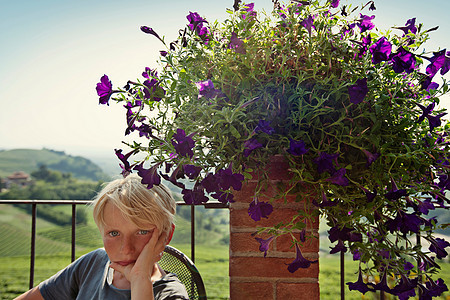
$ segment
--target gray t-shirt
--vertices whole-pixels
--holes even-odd
[[[53,299],[57,300],[72,299],[80,299],[84,300],[95,299],[106,299],[110,300],[131,299],[131,291],[116,288],[112,285],[113,271],[109,266],[110,262],[105,249],[97,249],[81,257],[61,271],[45,281],[39,284],[39,289],[44,299]],[[184,286],[173,273],[169,273],[157,281],[153,283],[153,288],[155,300],[182,300],[189,299]]]

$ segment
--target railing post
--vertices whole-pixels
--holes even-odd
[[[195,262],[195,206],[193,203],[191,206],[191,259],[194,264]]]
[[[34,284],[34,278],[35,258],[35,254],[36,234],[36,224],[37,204],[33,202],[32,207],[32,218],[31,239],[31,243],[30,264],[30,269],[29,288],[33,288]]]
[[[345,272],[345,260],[344,253],[342,250],[340,253],[340,286],[341,300],[344,300],[345,298]]]
[[[72,225],[71,232],[72,230],[71,247],[71,262],[75,261],[75,250],[76,232],[76,204],[72,204]]]

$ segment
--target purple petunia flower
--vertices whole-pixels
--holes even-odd
[[[254,3],[247,3],[249,4],[245,4],[244,9],[248,14],[251,17],[255,17],[257,14],[256,10],[255,12],[254,9]],[[242,19],[246,20],[246,14],[243,14],[242,17]]]
[[[211,196],[216,199],[220,202],[225,204],[230,203],[236,202],[234,200],[234,195],[231,193],[219,191],[219,192],[212,194]]]
[[[340,0],[332,0],[330,5],[334,8],[337,8],[339,5]]]
[[[401,232],[405,234],[409,233],[410,232],[414,233],[418,233],[420,229],[420,225],[423,223],[421,219],[416,215],[414,214],[410,214],[400,211],[398,211],[396,216],[394,219],[390,219],[385,223],[388,230],[392,233],[400,231]]]
[[[301,21],[300,24],[301,25],[306,28],[309,34],[311,34],[311,30],[316,28],[315,27],[313,24],[314,20],[314,17],[311,15],[309,15],[309,17]]]
[[[419,123],[423,121],[433,110],[435,106],[435,102],[433,102],[426,107],[418,103],[415,104],[421,108],[423,112],[421,116],[419,117],[418,121]]]
[[[450,243],[447,241],[441,238],[435,238],[437,239],[430,238],[430,243],[429,250],[435,253],[436,253],[436,257],[439,259],[445,258],[448,254],[445,250],[445,248],[450,246]]]
[[[230,167],[226,169],[222,169],[218,170],[215,176],[217,177],[218,184],[221,190],[229,190],[232,186],[234,190],[237,191],[241,190],[242,186],[242,181],[244,181],[244,176],[241,174],[232,172],[231,165]]]
[[[256,149],[261,148],[264,146],[255,139],[253,137],[252,139],[245,141],[244,146],[243,156],[248,157],[251,153],[252,151]]]
[[[129,175],[132,171],[132,169],[130,164],[128,161],[129,157],[134,153],[135,153],[135,150],[133,150],[126,154],[122,154],[122,149],[115,149],[115,153],[116,155],[122,163],[123,164],[119,164],[122,170],[121,174],[125,177]]]
[[[290,148],[286,151],[292,155],[297,156],[298,156],[306,154],[309,150],[310,149],[307,149],[305,144],[302,140],[298,140],[290,139]]]
[[[360,268],[358,278],[359,279],[355,282],[349,282],[345,283],[349,286],[349,290],[356,290],[363,294],[364,294],[369,291],[373,291],[373,289],[370,289],[364,281],[363,278],[362,273]]]
[[[225,96],[222,92],[221,90],[217,89],[214,88],[214,86],[213,82],[209,79],[205,81],[195,82],[197,83],[195,83],[199,91],[198,99],[199,98],[205,97],[207,99],[213,99],[217,97],[223,97]]]
[[[410,18],[412,19],[408,19],[404,27],[395,27],[398,29],[402,30],[404,33],[404,35],[408,34],[410,32],[414,34],[418,33],[417,32],[417,27],[415,25],[416,18]]]
[[[186,204],[191,204],[198,205],[204,203],[205,203],[209,200],[205,195],[203,190],[194,188],[193,190],[189,189],[182,189],[183,199]]]
[[[141,182],[142,184],[146,184],[148,189],[152,189],[153,185],[158,185],[161,183],[161,179],[157,171],[159,164],[155,164],[155,165],[148,169],[143,168],[143,162],[140,164],[135,166],[134,169],[138,171],[138,175],[142,178]]]
[[[441,68],[440,73],[442,75],[446,74],[450,69],[450,51],[448,51],[445,56],[445,60],[444,63]]]
[[[184,165],[183,168],[184,173],[189,179],[193,179],[197,178],[200,173],[202,169],[202,168],[197,166],[188,164],[189,165]]]
[[[220,189],[219,184],[219,180],[216,175],[215,175],[212,173],[208,173],[206,177],[201,181],[200,185],[209,193],[218,192]]]
[[[356,43],[360,45],[358,54],[357,54],[359,58],[362,58],[366,53],[370,44],[371,44],[371,37],[372,36],[368,35],[364,37],[363,37],[361,42]]]
[[[358,104],[362,102],[369,91],[367,85],[367,78],[362,78],[364,79],[359,79],[357,80],[355,85],[352,85],[348,87],[348,91],[351,103]]]
[[[400,73],[404,71],[409,74],[410,73],[414,70],[415,66],[415,62],[416,60],[414,54],[413,54],[406,50],[402,47],[400,47],[397,51],[392,57],[391,60],[393,64],[393,69],[396,73]]]
[[[427,58],[430,62],[430,63],[426,68],[426,72],[431,78],[444,66],[446,59],[445,54],[447,49],[443,49],[442,51],[436,52],[433,53],[433,57],[429,58]],[[442,76],[446,73],[442,74],[442,72],[441,73]]]
[[[258,124],[255,129],[255,131],[256,133],[263,132],[269,135],[273,134],[276,131],[270,126],[270,122],[268,121],[263,120],[259,120]]]
[[[248,209],[248,213],[251,218],[255,221],[258,221],[262,219],[260,218],[268,218],[268,217],[273,211],[273,207],[270,203],[266,202],[258,201],[256,197],[255,197],[253,201],[250,204]]]
[[[367,156],[367,161],[366,166],[369,167],[376,159],[380,157],[380,153],[372,153],[364,149],[362,149],[363,153]]]
[[[338,153],[331,155],[325,152],[321,152],[318,158],[314,159],[314,163],[317,165],[317,169],[319,173],[320,174],[326,171],[327,171],[331,174],[335,174],[336,170],[333,165],[333,160],[338,159],[336,158],[340,155]]]
[[[275,237],[276,236],[272,236],[266,239],[259,238],[257,237],[255,238],[260,244],[259,250],[262,252],[264,252],[264,257],[266,257],[267,253],[267,252],[269,249],[270,244]]]
[[[427,281],[425,285],[426,285],[426,289],[422,289],[422,299],[432,299],[432,297],[436,297],[440,296],[443,292],[448,291],[448,288],[445,283],[443,279],[439,278],[439,279],[435,281],[431,280]]]
[[[349,181],[345,176],[346,172],[346,168],[342,168],[338,170],[329,178],[325,179],[325,180],[337,185],[344,186],[345,186],[349,185]]]
[[[367,189],[363,187],[361,187],[363,190],[366,196],[368,202],[372,202],[375,197],[376,197],[377,193],[377,192],[375,189],[374,192],[371,192]]]
[[[99,99],[99,104],[105,104],[109,105],[109,100],[113,92],[112,89],[112,84],[107,75],[103,75],[100,80],[96,87],[97,94],[100,98]]]
[[[428,115],[426,116],[429,122],[430,130],[429,128],[430,132],[432,132],[434,128],[441,126],[441,122],[440,118],[447,114],[448,113],[442,113],[435,116]]]
[[[376,17],[373,15],[374,16],[369,16],[361,14],[360,15],[360,19],[358,24],[357,22],[357,25],[360,29],[361,33],[372,29],[376,26],[372,23],[372,20]]]
[[[205,42],[209,41],[208,37],[209,31],[205,26],[204,28],[203,23],[208,23],[206,20],[201,17],[200,16],[197,12],[190,12],[186,17],[189,22],[188,26],[191,30],[196,32],[199,37]]]
[[[382,37],[369,48],[369,50],[372,54],[372,61],[374,64],[378,64],[389,59],[391,52],[392,48],[392,44],[388,41],[386,37]]]
[[[392,201],[397,200],[404,196],[406,196],[408,195],[405,189],[398,189],[398,188],[393,178],[391,178],[391,183],[392,187],[391,190],[384,195],[386,198]]]
[[[246,50],[244,46],[244,41],[243,41],[236,36],[238,35],[234,32],[233,31],[230,40],[229,47],[230,49],[234,49],[236,53],[245,54],[246,52]]]
[[[195,144],[195,143],[190,136],[186,136],[185,131],[182,129],[177,129],[177,133],[173,135],[172,144],[175,148],[176,152],[181,156],[189,157],[192,158],[194,154],[192,150]]]
[[[141,31],[142,31],[147,34],[150,34],[154,36],[160,40],[160,41],[164,43],[164,42],[158,34],[151,28],[147,26],[142,26],[140,27]]]
[[[401,275],[401,279],[398,285],[396,285],[392,290],[391,288],[391,293],[399,297],[399,300],[405,300],[416,295],[415,290],[418,284],[418,278],[408,278],[404,275]]]
[[[309,266],[313,263],[317,263],[318,261],[319,260],[311,261],[310,261],[305,258],[304,258],[298,245],[298,244],[295,245],[296,249],[296,258],[289,264],[287,269],[288,269],[289,272],[293,273],[299,269],[300,268],[309,268]]]

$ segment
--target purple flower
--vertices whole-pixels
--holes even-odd
[[[420,229],[420,225],[423,223],[421,219],[416,215],[414,214],[410,214],[400,211],[398,211],[395,219],[390,219],[385,223],[388,230],[392,233],[399,231],[405,234],[410,233],[408,232],[418,233]]]
[[[212,194],[211,196],[216,199],[220,202],[225,204],[235,202],[234,199],[234,195],[231,193],[219,191],[219,192]]]
[[[371,44],[371,37],[372,36],[368,35],[364,37],[363,37],[361,42],[358,42],[356,43],[360,45],[358,55],[359,58],[362,58],[366,53],[370,44]]]
[[[155,164],[155,165],[148,169],[143,168],[143,162],[140,164],[135,166],[134,169],[138,171],[138,175],[142,178],[141,183],[143,184],[147,184],[147,188],[150,189],[155,185],[159,185],[161,183],[161,179],[157,171],[159,164]]]
[[[129,157],[134,153],[135,153],[135,150],[133,150],[128,153],[124,155],[122,153],[122,149],[115,149],[115,153],[116,155],[122,163],[123,164],[119,164],[122,170],[121,174],[125,177],[129,175],[132,171],[132,169],[129,162],[128,161]]]
[[[213,99],[217,97],[224,97],[225,95],[219,89],[215,89],[214,86],[213,82],[209,79],[208,80],[195,83],[199,91],[198,99],[199,98],[205,97],[207,99]]]
[[[321,152],[318,158],[314,159],[314,163],[317,165],[317,169],[319,173],[320,174],[326,171],[327,171],[331,174],[335,174],[336,170],[333,165],[333,160],[338,159],[336,158],[340,155],[338,153],[331,155],[325,152]]]
[[[379,283],[375,285],[374,284],[374,289],[377,290],[383,291],[389,293],[391,293],[391,289],[389,287],[387,283],[387,272],[384,272],[382,277]]]
[[[363,187],[361,187],[365,193],[366,197],[368,202],[372,202],[375,197],[376,197],[377,193],[377,192],[375,189],[374,192],[370,192],[370,191]]]
[[[305,143],[301,140],[298,141],[293,139],[290,139],[290,148],[286,151],[292,155],[297,156],[299,156],[305,154],[310,150],[308,148],[307,150]]]
[[[99,83],[97,83],[96,90],[97,90],[97,94],[100,98],[99,99],[99,104],[105,104],[109,105],[109,100],[113,92],[112,89],[112,84],[107,75],[103,75],[101,78]]]
[[[200,16],[197,12],[190,12],[186,17],[189,22],[188,26],[191,30],[196,32],[199,37],[204,41],[207,42],[208,40],[207,34],[208,36],[209,30],[205,27],[203,27],[203,23],[207,23],[207,21],[201,17]]]
[[[392,294],[398,296],[400,300],[409,299],[409,297],[412,297],[416,295],[415,290],[417,286],[418,282],[418,278],[410,279],[405,276],[406,275],[401,275],[401,279],[398,285],[395,286],[391,291]]]
[[[399,199],[404,196],[406,196],[408,195],[405,189],[398,189],[398,188],[393,178],[391,178],[391,181],[392,189],[384,195],[386,198],[392,201],[398,200]]]
[[[360,29],[361,33],[365,32],[365,31],[373,29],[375,26],[372,22],[372,21],[375,17],[376,16],[372,16],[370,17],[366,15],[360,14],[360,19],[358,24],[357,22],[357,24]]]
[[[342,240],[338,240],[338,243],[330,250],[330,254],[334,254],[340,252],[341,252],[345,253],[347,250],[347,248]]]
[[[417,207],[417,211],[425,215],[427,215],[429,212],[429,210],[435,210],[435,207],[433,203],[431,203],[431,199],[427,199],[423,201],[416,200],[419,202],[419,203]]]
[[[287,269],[288,269],[289,272],[293,273],[299,269],[300,268],[309,268],[309,266],[313,263],[317,263],[318,261],[319,260],[311,261],[310,261],[303,257],[303,256],[298,245],[298,244],[295,245],[296,249],[296,258],[289,264]]]
[[[263,132],[269,135],[273,134],[276,131],[270,126],[270,122],[268,121],[263,120],[259,120],[257,127],[256,126],[255,131],[256,133]]]
[[[301,21],[300,24],[301,25],[306,28],[309,34],[311,35],[311,30],[312,28],[315,29],[315,26],[313,24],[314,20],[313,16],[309,15],[309,17]]]
[[[421,108],[423,112],[421,116],[419,117],[418,121],[419,123],[423,121],[425,117],[427,117],[433,110],[435,106],[435,102],[433,102],[426,107],[418,103],[415,104]]]
[[[362,274],[361,269],[359,271],[358,280],[355,282],[349,282],[345,283],[349,286],[349,290],[356,290],[363,294],[364,294],[369,291],[374,291],[368,287],[364,282]]]
[[[256,197],[255,197],[253,201],[250,203],[248,211],[249,216],[255,221],[258,221],[262,219],[260,218],[268,218],[268,217],[273,211],[273,207],[270,203],[258,201]]]
[[[201,181],[201,185],[208,193],[217,192],[220,190],[219,184],[219,180],[216,175],[212,174],[213,173],[208,173],[206,177]]]
[[[378,153],[372,153],[364,149],[362,149],[362,150],[367,157],[367,162],[366,166],[369,167],[379,156],[380,158],[380,154]]]
[[[146,99],[150,99],[154,101],[160,101],[162,96],[165,94],[165,90],[161,87],[159,86],[158,81],[157,79],[153,78],[152,79],[148,79],[144,81],[143,86],[144,84],[143,94],[144,92],[144,98]],[[147,73],[142,73],[145,74]]]
[[[405,35],[409,33],[409,31],[414,34],[418,33],[417,32],[417,27],[415,25],[416,18],[411,18],[413,19],[408,19],[404,27],[396,27],[396,28],[401,30],[404,32],[404,36]]]
[[[429,91],[434,90],[438,89],[439,85],[439,84],[435,82],[431,82],[426,89],[427,92],[431,92]]]
[[[442,51],[436,52],[433,53],[433,57],[429,58],[427,58],[430,62],[430,63],[426,68],[426,72],[430,77],[434,77],[434,76],[444,65],[446,61],[445,52],[446,54],[446,49],[443,49]],[[441,70],[441,75],[445,75],[443,73]],[[447,70],[448,72],[448,67]]]
[[[150,34],[154,36],[160,40],[160,41],[164,43],[164,42],[156,32],[151,28],[147,26],[142,26],[140,27],[141,31],[142,31],[147,34]]]
[[[414,70],[415,64],[415,55],[406,50],[402,47],[400,47],[397,51],[392,57],[391,60],[393,64],[393,69],[396,73],[400,73],[404,71],[409,74],[410,73]]]
[[[193,190],[187,189],[182,189],[183,199],[186,204],[191,204],[198,205],[204,203],[205,203],[209,200],[205,195],[203,190],[194,188]]]
[[[428,115],[426,116],[429,122],[430,130],[430,132],[432,132],[434,128],[441,126],[441,122],[440,118],[447,114],[448,113],[442,113],[435,116]]]
[[[257,14],[255,10],[254,12],[254,3],[247,3],[249,4],[245,4],[244,9],[247,13],[249,13],[248,15],[251,17],[255,17]],[[242,14],[242,19],[246,20],[246,14],[244,14],[243,16]]]
[[[443,279],[440,278],[436,281],[434,281],[430,280],[426,282],[426,289],[422,289],[422,298],[420,299],[432,299],[432,297],[436,297],[440,296],[443,292],[448,291],[448,288],[445,283]]]
[[[328,181],[334,184],[342,186],[346,186],[349,185],[349,181],[345,176],[346,172],[346,168],[342,168],[338,170],[329,178],[325,180]]]
[[[190,136],[185,136],[185,131],[181,129],[177,129],[177,133],[173,135],[172,144],[175,148],[176,152],[181,156],[189,157],[192,158],[194,154],[192,150],[195,144],[195,143]]]
[[[449,50],[446,54],[444,63],[442,67],[441,68],[440,74],[443,75],[447,73],[449,71],[450,67],[450,52]]]
[[[264,252],[264,257],[266,257],[267,253],[267,252],[269,249],[270,244],[275,237],[276,236],[272,236],[266,239],[259,238],[257,237],[255,238],[260,244],[259,250],[262,252]]]
[[[435,238],[437,239],[430,238],[430,245],[429,250],[435,253],[436,253],[436,257],[439,259],[445,258],[448,254],[445,250],[445,248],[450,246],[450,243],[445,240],[441,238]]]
[[[243,156],[248,157],[251,153],[252,151],[256,149],[261,148],[264,146],[255,139],[253,137],[252,139],[245,141],[244,146]]]
[[[440,192],[442,193],[446,190],[450,190],[450,176],[443,174],[445,175],[440,175],[439,178],[438,187],[442,188],[441,189]]]
[[[244,180],[244,176],[241,174],[237,173],[233,173],[230,166],[229,168],[225,169],[221,169],[217,171],[216,175],[218,182],[219,187],[223,190],[229,190],[232,186],[234,190],[237,191],[241,190],[242,186],[242,181]]]
[[[387,61],[389,58],[391,53],[392,45],[387,39],[386,37],[382,37],[369,48],[369,50],[372,54],[372,61],[374,64],[378,64],[383,61]]]
[[[408,262],[407,261],[404,265],[404,269],[405,271],[409,271],[413,269],[414,267],[414,265],[412,263]]]
[[[243,41],[236,36],[238,35],[234,32],[233,31],[230,40],[229,47],[230,49],[234,49],[236,53],[245,54],[246,54],[246,50],[244,46],[244,41]]]
[[[334,8],[337,8],[339,5],[340,0],[332,0],[330,5]]]
[[[352,85],[348,87],[348,91],[351,103],[358,104],[362,102],[369,91],[367,85],[367,78],[362,78],[364,79],[359,79],[357,80],[355,85]]]
[[[184,173],[189,179],[193,179],[197,178],[200,173],[202,169],[202,168],[197,166],[188,164],[189,165],[184,165],[183,168]]]

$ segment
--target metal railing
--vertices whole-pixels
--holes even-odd
[[[0,204],[28,204],[32,206],[31,215],[32,220],[31,225],[31,235],[30,258],[30,270],[29,287],[30,289],[34,287],[34,274],[35,264],[36,242],[36,230],[37,206],[42,204],[67,205],[72,205],[71,234],[71,261],[73,262],[75,259],[76,231],[76,205],[85,205],[92,202],[89,200],[0,200]],[[190,214],[191,232],[191,253],[190,258],[195,264],[195,205],[190,205],[178,200],[177,205],[182,206],[190,206],[191,208]],[[228,208],[228,205],[220,202],[208,202],[203,204],[202,205],[206,208],[211,208],[215,209],[220,208]]]

